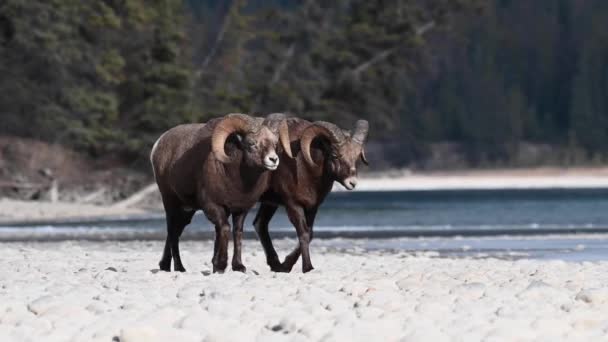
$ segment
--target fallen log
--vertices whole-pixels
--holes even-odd
[[[150,194],[158,190],[156,183],[151,183],[129,197],[112,205],[111,208],[127,208],[141,201]]]
[[[24,183],[16,182],[0,181],[0,188],[6,188],[27,189],[40,189],[49,187],[49,184],[35,183]]]

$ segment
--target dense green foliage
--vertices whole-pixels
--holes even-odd
[[[583,151],[582,160],[603,160],[608,152],[608,39],[608,2],[600,0],[560,0],[542,1],[502,0],[489,2],[484,15],[475,20],[464,18],[456,25],[457,30],[448,36],[447,48],[438,50],[439,61],[433,65],[437,74],[427,86],[418,90],[410,121],[419,127],[416,141],[458,141],[469,145],[469,150],[490,160],[509,160],[512,149],[521,141],[552,144],[574,151]],[[575,162],[572,157],[565,157],[564,163]]]
[[[149,1],[139,0],[117,1],[92,1],[70,0],[34,1],[6,0],[0,4],[0,31],[2,39],[0,46],[0,108],[3,132],[40,138],[44,140],[55,141],[86,149],[92,153],[119,152],[126,154],[142,154],[151,138],[166,127],[191,119],[188,115],[191,92],[190,65],[184,34],[181,0]]]
[[[564,158],[563,163],[603,160],[608,151],[608,3],[603,0],[409,0],[393,1],[371,0],[217,0],[114,0],[92,1],[68,0],[4,0],[0,5],[0,133],[23,135],[71,145],[96,155],[110,153],[143,158],[160,132],[180,122],[204,121],[213,116],[234,112],[262,113],[289,112],[315,120],[331,120],[347,128],[358,118],[370,119],[372,139],[400,146],[390,157],[397,165],[425,158],[431,144],[448,141],[462,145],[471,165],[499,163],[508,166],[522,142],[549,144],[585,155],[580,159]]]

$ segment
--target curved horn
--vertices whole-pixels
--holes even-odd
[[[341,144],[344,140],[344,135],[340,129],[333,124],[327,122],[319,121],[314,123],[304,130],[300,139],[300,144],[303,155],[308,164],[312,166],[316,166],[314,162],[311,155],[310,148],[312,142],[316,137],[320,136],[324,136],[328,138],[333,143]]]
[[[268,122],[279,122],[282,120],[286,120],[289,116],[283,113],[271,113],[273,114],[268,114],[265,119]]]
[[[282,147],[286,154],[291,158],[294,158],[291,149],[291,144],[289,136],[289,128],[287,122],[288,116],[282,113],[274,113],[266,116],[264,123],[267,127],[271,129],[274,133],[279,135],[279,139]]]
[[[363,145],[366,141],[369,130],[369,124],[367,120],[357,120],[356,125],[352,136],[352,140],[360,145]]]
[[[343,131],[337,126],[335,124],[323,121],[318,121],[314,122],[314,126],[315,125],[323,127],[330,133],[330,138],[332,141],[332,143],[342,144],[345,140],[345,136]]]
[[[284,151],[287,154],[289,158],[293,158],[293,155],[291,149],[291,144],[289,134],[289,128],[287,122],[287,120],[282,120],[279,127],[279,138]]]
[[[369,163],[366,157],[364,148],[362,148],[361,151],[360,157],[362,162],[366,165],[369,165]]]
[[[235,132],[243,132],[251,129],[252,122],[252,118],[244,114],[228,114],[216,125],[213,131],[211,141],[213,153],[218,160],[223,163],[229,163],[230,159],[224,150],[225,142],[230,135]]]

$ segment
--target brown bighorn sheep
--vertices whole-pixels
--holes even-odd
[[[268,264],[274,272],[289,272],[302,253],[302,272],[307,272],[313,269],[309,252],[309,243],[313,236],[313,225],[318,208],[332,188],[334,181],[340,182],[347,190],[355,189],[357,182],[357,162],[360,158],[366,165],[367,163],[363,147],[368,133],[368,121],[358,120],[352,134],[330,123],[321,121],[313,123],[295,118],[288,118],[289,133],[296,156],[292,159],[285,160],[272,175],[270,189],[261,198],[261,205],[253,223],[264,249]],[[268,231],[268,225],[279,205],[284,205],[290,220],[296,229],[300,245],[288,255],[283,263],[280,262],[271,241]],[[267,120],[280,119],[278,115],[270,115]]]
[[[227,251],[230,229],[228,218],[232,214],[234,241],[235,239],[232,270],[242,271],[246,269],[241,260],[241,238],[244,220],[247,213],[269,186],[271,171],[277,169],[279,162],[277,144],[280,139],[284,156],[291,156],[287,125],[285,121],[277,123],[273,121],[274,133],[266,124],[265,119],[252,117],[242,114],[230,114],[222,118],[214,119],[205,124],[187,124],[174,127],[163,134],[154,145],[151,154],[151,160],[156,181],[160,191],[166,215],[167,227],[167,239],[159,266],[161,270],[169,271],[172,257],[175,271],[185,271],[179,255],[179,239],[186,225],[190,223],[196,210],[202,209],[206,216],[215,226],[216,235],[212,262],[214,272],[223,272],[227,265]]]

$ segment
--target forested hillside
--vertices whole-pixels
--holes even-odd
[[[184,33],[185,17],[181,1],[123,1],[39,0],[30,1],[6,0],[0,6],[0,75],[0,109],[3,133],[39,138],[43,140],[68,144],[95,154],[109,152],[134,153],[147,148],[148,142],[164,128],[193,118],[188,115],[191,93],[191,65],[188,46]]]
[[[467,145],[470,153],[484,154],[494,160],[507,160],[520,142],[543,143],[561,147],[567,150],[561,161],[566,164],[589,160],[604,163],[608,146],[608,1],[557,0],[543,1],[503,0],[491,1],[483,15],[474,20],[463,18],[454,31],[437,43],[436,61],[431,71],[423,76],[429,83],[418,89],[417,96],[410,96],[415,102],[410,111],[412,118],[405,121],[417,125],[415,141],[457,141]]]
[[[115,0],[93,1],[67,0],[5,0],[0,3],[0,134],[22,136],[60,143],[96,156],[111,154],[130,160],[144,160],[154,139],[165,129],[182,122],[200,122],[230,112],[263,113],[288,112],[315,120],[331,120],[347,128],[358,118],[368,118],[375,147],[394,166],[421,165],[441,146],[451,146],[446,151],[461,154],[467,166],[519,166],[522,146],[543,146],[556,157],[545,159],[563,165],[605,162],[608,152],[608,2],[601,0],[404,0],[400,1],[362,0],[276,0],[272,1],[250,0]]]

